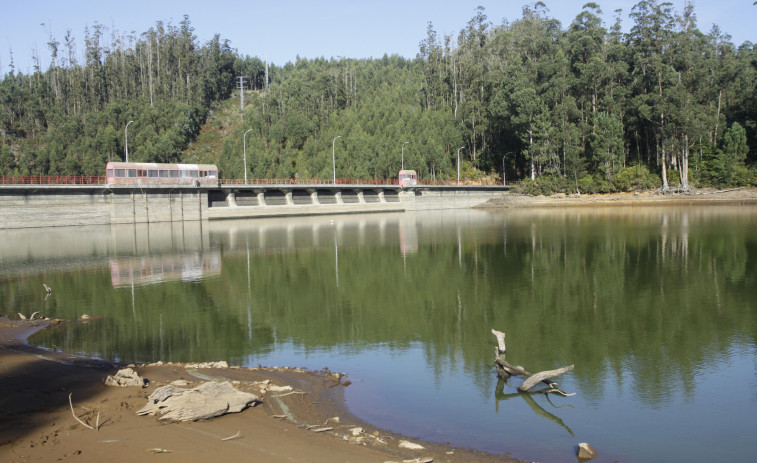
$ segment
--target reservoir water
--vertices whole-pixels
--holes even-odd
[[[757,206],[723,206],[473,210],[29,230],[0,230],[0,314],[41,312],[43,316],[71,319],[87,314],[105,317],[100,321],[44,330],[29,341],[47,348],[123,362],[225,361],[241,366],[289,366],[345,372],[352,383],[345,391],[350,411],[371,423],[413,437],[539,461],[575,462],[575,445],[588,441],[599,453],[598,462],[748,461],[757,455]],[[535,372],[575,364],[574,370],[556,379],[571,397],[516,392],[521,379],[498,380],[493,368],[496,341],[490,329],[507,332],[507,360]],[[54,289],[46,296],[43,282]]]

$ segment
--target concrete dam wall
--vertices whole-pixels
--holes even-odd
[[[401,212],[410,210],[457,209],[471,207],[507,193],[507,187],[423,187],[404,189],[394,186],[338,186],[328,185],[306,186],[297,185],[216,187],[212,188],[187,186],[158,187],[107,186],[103,185],[75,186],[20,185],[16,186],[0,186],[0,228],[33,228],[44,227],[217,220],[244,218],[384,212]]]

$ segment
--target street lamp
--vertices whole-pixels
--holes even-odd
[[[125,127],[125,162],[129,162],[128,159],[128,126],[135,121],[131,120],[129,121],[128,121]]]
[[[505,159],[508,154],[512,154],[512,152],[508,152],[503,155],[503,159],[502,163],[503,167],[502,169],[503,181],[503,186],[506,186],[505,169]]]
[[[409,143],[409,141],[407,141],[402,144],[402,158],[401,169],[404,170],[404,145]]]
[[[464,147],[460,147],[457,151],[457,183],[459,186],[460,176],[460,159],[459,154],[460,150],[464,149]]]
[[[247,183],[247,177],[246,156],[246,134],[253,130],[254,129],[249,129],[244,133],[243,138],[243,153],[244,173],[244,180],[245,186]]]
[[[335,153],[334,148],[335,140],[339,138],[341,138],[341,136],[336,136],[332,141],[332,155],[333,175],[333,184],[336,185],[335,166]]]

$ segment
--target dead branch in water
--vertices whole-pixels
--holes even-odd
[[[527,392],[537,384],[541,382],[547,385],[549,389],[538,391],[548,393],[553,392],[565,396],[575,395],[569,394],[557,388],[558,384],[550,379],[572,370],[574,365],[567,366],[553,370],[548,370],[535,373],[531,373],[523,367],[510,364],[503,358],[506,352],[505,339],[505,333],[492,329],[492,333],[496,338],[498,342],[495,353],[495,364],[499,376],[505,380],[512,376],[521,376],[525,378],[518,391],[523,392]]]

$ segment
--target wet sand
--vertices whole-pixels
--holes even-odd
[[[194,368],[179,364],[138,365],[133,368],[149,382],[147,388],[106,386],[103,380],[125,366],[31,347],[25,342],[28,335],[46,326],[44,321],[17,321],[1,318],[0,326],[0,462],[107,461],[114,463],[140,461],[178,462],[239,461],[279,462],[383,462],[396,461],[477,462],[512,461],[505,457],[409,439],[364,423],[349,413],[345,405],[343,390],[349,386],[348,377],[326,371],[317,372],[283,368]],[[240,412],[197,422],[167,423],[153,416],[138,416],[135,412],[147,403],[147,398],[156,388],[183,379],[191,388],[207,380],[230,380],[236,389],[258,395],[259,403]],[[261,392],[261,382],[267,381],[276,386],[292,386],[292,392]],[[89,429],[76,421],[70,409],[69,394],[78,418],[99,430]],[[416,451],[399,447],[403,440],[424,446]]]

